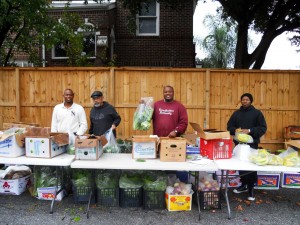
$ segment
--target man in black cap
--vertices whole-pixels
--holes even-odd
[[[260,137],[266,133],[267,127],[266,121],[261,111],[255,108],[252,104],[253,100],[253,96],[249,93],[244,93],[241,97],[241,105],[240,109],[235,111],[230,118],[227,124],[227,129],[231,135],[235,135],[236,130],[245,134],[251,135],[253,139],[253,143],[249,143],[251,148],[258,149],[258,145],[260,142]],[[253,201],[255,200],[253,190],[254,185],[257,181],[257,172],[245,171],[240,171],[242,185],[236,189],[232,191],[237,194],[248,191],[249,195],[248,200]],[[234,140],[234,141],[237,146],[238,142]]]
[[[116,138],[116,130],[115,132],[116,127],[120,124],[121,120],[120,116],[116,111],[114,107],[104,100],[103,93],[100,91],[94,91],[91,96],[94,102],[94,106],[91,110],[90,115],[90,125],[89,134],[93,134],[97,136],[103,135],[103,134],[111,128],[112,128],[113,132]]]

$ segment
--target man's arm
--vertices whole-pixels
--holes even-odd
[[[76,135],[83,135],[86,131],[88,127],[87,123],[86,114],[83,107],[81,107],[81,109],[79,113],[79,122],[78,120],[79,125],[79,129],[76,133],[78,134]]]
[[[54,107],[52,115],[51,128],[51,132],[58,132],[57,123],[57,111],[56,109],[58,108]]]

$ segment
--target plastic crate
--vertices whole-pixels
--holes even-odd
[[[165,195],[165,191],[148,191],[144,190],[143,193],[143,208],[146,209],[164,209],[166,208]]]
[[[143,193],[142,188],[129,188],[123,189],[125,188],[120,188],[120,206],[123,207],[138,207],[142,206],[143,198]]]
[[[97,205],[109,207],[118,207],[119,205],[119,189],[118,187],[116,188],[102,188],[104,189],[97,188]]]
[[[227,138],[221,139],[216,139],[208,140],[200,138],[200,154],[212,160],[215,159],[228,159],[232,157],[232,150],[233,152],[232,145],[232,139]]]
[[[91,194],[91,202],[89,203],[94,204],[95,202],[95,188],[90,186],[90,187],[87,186],[83,187],[79,187],[73,186],[73,199],[74,203],[87,203],[89,202],[90,194]],[[92,194],[90,193],[92,192]]]
[[[221,196],[221,192],[219,191],[199,191],[198,194],[200,205],[200,209],[202,210],[217,209],[221,209],[221,199],[220,201]]]

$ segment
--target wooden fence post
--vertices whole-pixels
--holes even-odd
[[[21,118],[20,117],[20,79],[19,68],[16,68],[15,71],[15,76],[16,96],[15,104],[16,108],[16,121],[19,122]]]
[[[210,70],[208,69],[206,70],[205,89],[205,112],[204,125],[204,129],[208,129],[209,127],[209,118],[210,102]]]

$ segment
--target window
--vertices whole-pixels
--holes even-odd
[[[137,33],[135,33],[139,36],[158,36],[159,34],[159,5],[160,4],[155,1],[148,3],[141,3],[142,8],[140,13],[137,16]]]
[[[78,28],[77,32],[83,34],[83,47],[84,45],[83,52],[81,53],[83,56],[87,55],[89,59],[90,58],[96,58],[96,32],[88,31],[83,30],[82,28]],[[66,43],[60,43],[55,45],[52,49],[52,58],[55,59],[68,59],[66,50],[70,44],[68,40],[67,39]],[[90,27],[90,31],[94,29],[94,25],[88,22],[88,19],[85,19],[85,26],[86,26]]]

